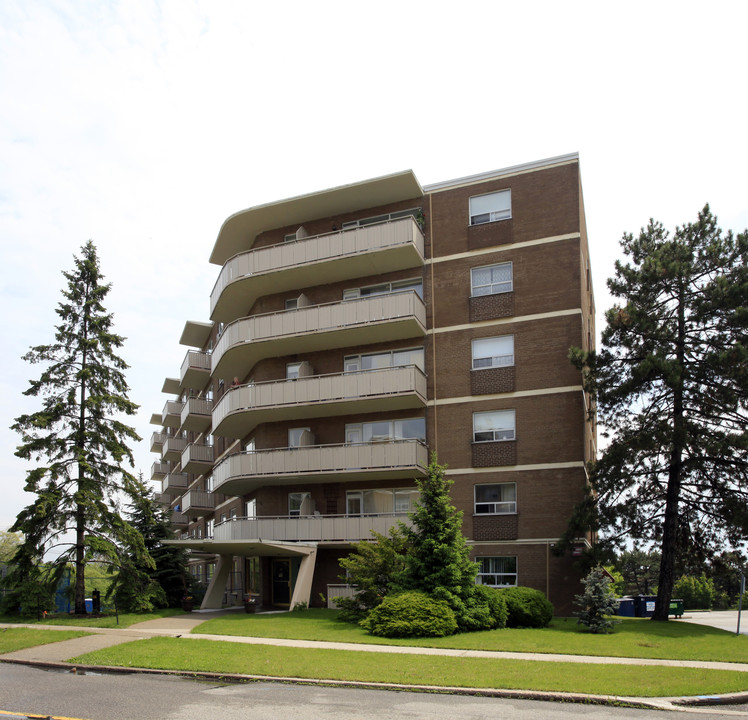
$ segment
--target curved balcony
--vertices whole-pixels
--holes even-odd
[[[184,449],[187,445],[187,440],[183,438],[173,437],[168,437],[164,442],[162,448],[162,460],[173,462],[178,462]]]
[[[261,383],[230,388],[216,404],[213,414],[214,435],[232,438],[243,438],[259,424],[293,419],[297,420],[369,412],[395,411],[425,407],[426,401],[426,376],[417,366],[406,366],[369,371],[299,378],[295,380]]]
[[[286,516],[272,517],[241,518],[217,524],[214,530],[213,540],[217,542],[236,540],[244,540],[287,542],[307,541],[312,542],[354,542],[371,539],[371,532],[375,531],[383,535],[388,535],[390,529],[399,523],[410,524],[408,513],[381,513],[356,516],[334,515],[322,515],[291,517]]]
[[[194,518],[206,515],[212,513],[215,508],[216,502],[216,498],[214,493],[196,490],[191,490],[184,494],[182,500],[181,513],[190,518]]]
[[[226,457],[213,470],[213,489],[228,495],[241,495],[263,486],[360,480],[397,479],[408,480],[427,474],[428,454],[425,444],[417,440],[399,440],[365,444],[323,445],[244,452]]]
[[[261,359],[292,354],[300,354],[343,347],[422,337],[426,331],[426,314],[423,300],[413,291],[306,307],[297,309],[242,318],[227,325],[211,356],[212,374],[224,378],[242,376]]]
[[[211,416],[213,408],[213,401],[202,397],[193,397],[187,399],[182,409],[180,419],[181,423],[180,428],[185,431],[204,432],[211,426]]]
[[[233,256],[223,266],[210,297],[211,320],[229,322],[237,318],[260,297],[268,294],[308,288],[312,277],[314,285],[323,285],[361,277],[424,266],[423,234],[412,216],[395,220],[306,238],[292,242],[258,248]]]
[[[188,477],[186,473],[172,472],[167,475],[162,481],[162,493],[171,497],[175,497],[182,494],[186,490],[189,485]]]
[[[209,382],[210,376],[210,354],[206,352],[202,352],[189,350],[186,354],[181,366],[180,373],[180,386],[184,388],[191,388],[197,390],[203,390]]]
[[[198,475],[202,474],[210,470],[213,464],[214,454],[214,450],[213,446],[203,444],[189,443],[184,449],[181,455],[181,467],[183,472]]]

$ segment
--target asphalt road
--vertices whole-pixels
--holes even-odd
[[[271,683],[228,684],[205,682],[160,675],[118,674],[75,674],[11,664],[0,664],[0,720],[9,716],[23,718],[28,714],[86,720],[203,720],[207,717],[223,720],[419,720],[457,717],[461,720],[569,720],[573,718],[580,720],[661,720],[680,712],[579,704],[571,704],[509,699],[294,685]],[[689,711],[687,716],[695,720],[747,716],[746,707],[721,706]]]

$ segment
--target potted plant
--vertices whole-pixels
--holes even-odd
[[[244,599],[244,605],[246,613],[252,613],[252,614],[256,612],[256,601],[251,595],[247,595]]]
[[[186,612],[192,612],[194,607],[193,597],[189,595],[185,595],[182,599],[181,605],[183,610]]]

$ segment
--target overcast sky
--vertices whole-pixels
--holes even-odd
[[[579,151],[598,310],[610,304],[604,290],[624,231],[635,232],[653,216],[670,228],[693,219],[707,201],[725,228],[748,228],[746,48],[748,5],[744,2],[460,2],[426,1],[267,2],[216,0],[80,0],[1,0],[0,5],[0,211],[2,359],[0,417],[0,529],[6,529],[33,497],[22,492],[28,464],[13,456],[20,437],[8,429],[17,415],[39,409],[39,403],[20,394],[40,371],[20,359],[30,346],[52,342],[64,271],[89,237],[97,245],[105,278],[114,284],[106,305],[115,315],[115,330],[128,338],[121,354],[129,364],[130,398],[142,407],[132,423],[144,440],[135,446],[135,469],[150,477],[150,414],[163,408],[162,381],[177,375],[186,349],[177,343],[186,319],[208,320],[209,296],[219,268],[206,262],[224,218],[246,207],[412,168],[423,185]]]

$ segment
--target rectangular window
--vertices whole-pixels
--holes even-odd
[[[474,489],[475,493],[475,503],[474,508],[475,514],[511,514],[516,513],[516,483],[501,483],[503,484],[476,485]]]
[[[253,499],[246,502],[246,518],[256,518],[256,499]]]
[[[291,380],[295,380],[299,378],[299,376],[301,365],[300,361],[295,363],[288,363],[286,366],[286,379]]]
[[[214,533],[214,525],[215,523],[214,519],[210,519],[207,521],[206,528],[206,537],[208,538],[212,538]]]
[[[288,430],[288,448],[295,448],[310,444],[308,440],[311,433],[310,428],[306,427],[300,428],[292,428]]]
[[[230,512],[230,519],[231,521],[235,521],[237,518],[237,510],[235,509],[231,509]]]
[[[473,369],[489,368],[510,366],[514,365],[514,335],[476,339],[472,341],[472,365]]]
[[[356,372],[362,370],[371,370],[394,367],[401,367],[411,365],[415,365],[421,369],[425,370],[424,353],[424,348],[407,349],[353,356],[345,356],[344,361],[345,372]]]
[[[483,195],[476,196],[469,198],[470,225],[477,225],[507,219],[511,217],[511,191],[507,189],[502,191]]]
[[[412,511],[415,502],[418,498],[418,491],[414,489],[378,489],[376,490],[369,490],[347,491],[346,496],[346,514],[350,516],[358,516],[364,514],[375,514],[406,513]]]
[[[493,587],[517,586],[517,560],[516,556],[497,557],[479,557],[475,560],[481,565],[476,579],[476,583]]]
[[[416,219],[422,212],[421,208],[414,208],[406,210],[393,212],[388,214],[379,215],[346,222],[342,224],[342,229],[349,229],[377,223],[386,222],[410,216]]]
[[[497,410],[495,411],[473,413],[473,436],[474,442],[510,441],[515,439],[515,410]]]
[[[289,517],[298,517],[312,514],[311,509],[311,497],[309,492],[297,492],[288,494],[288,499]]]
[[[369,286],[344,290],[343,295],[343,300],[352,300],[360,298],[378,296],[410,291],[416,291],[419,297],[423,298],[423,282],[421,278],[401,280]]]
[[[425,442],[425,418],[411,418],[395,421],[376,421],[357,424],[346,424],[346,442],[350,444],[359,443],[387,442],[395,440],[416,439]]]
[[[472,297],[510,292],[513,290],[513,270],[511,261],[500,264],[475,268],[471,268],[471,291]]]

